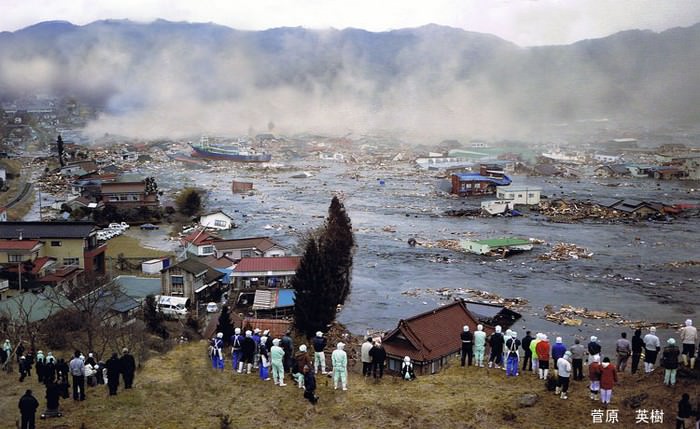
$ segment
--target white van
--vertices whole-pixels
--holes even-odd
[[[178,317],[187,317],[190,302],[189,298],[160,295],[156,295],[155,297],[157,310],[167,316]]]

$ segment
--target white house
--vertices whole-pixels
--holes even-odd
[[[610,153],[604,153],[600,152],[593,155],[593,159],[600,162],[608,164],[613,163],[618,163],[624,160],[624,156],[622,155]]]
[[[541,195],[541,188],[524,186],[515,186],[512,185],[505,187],[498,186],[496,195],[499,200],[507,200],[511,201],[516,205],[522,204],[523,205],[534,205],[539,204]]]
[[[222,211],[218,209],[218,211],[208,213],[201,216],[199,221],[200,225],[206,228],[210,228],[218,230],[226,230],[230,229],[235,226],[233,218]]]
[[[215,240],[213,244],[216,250],[216,257],[226,256],[234,260],[238,260],[247,257],[280,257],[286,255],[286,248],[274,242],[268,237],[253,237],[248,238],[221,240]]]

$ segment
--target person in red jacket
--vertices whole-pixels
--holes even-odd
[[[618,381],[616,366],[610,364],[610,358],[604,357],[600,370],[600,378],[601,400],[604,405],[605,406],[609,405],[611,400],[614,384]]]
[[[598,356],[593,356],[592,362],[589,366],[590,392],[590,399],[598,401],[599,396],[601,371],[600,358],[599,354]]]
[[[550,354],[550,350],[551,348],[547,336],[543,334],[542,339],[536,346],[536,352],[539,360],[538,367],[538,373],[540,379],[547,379],[548,377]]]

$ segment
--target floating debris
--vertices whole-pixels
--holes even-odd
[[[553,246],[551,251],[539,256],[538,259],[546,261],[562,261],[583,258],[591,258],[594,252],[590,252],[586,249],[570,243],[558,243]]]
[[[406,295],[416,297],[427,294],[433,294],[441,296],[444,299],[456,299],[466,295],[472,298],[476,298],[483,303],[494,304],[498,304],[510,309],[521,307],[528,305],[528,300],[520,297],[506,298],[500,296],[494,293],[482,290],[466,288],[440,288],[436,289],[428,288],[423,289],[417,288],[401,292],[402,295]]]

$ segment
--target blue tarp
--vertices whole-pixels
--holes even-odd
[[[277,297],[277,307],[290,307],[294,305],[295,289],[279,289]]]
[[[459,179],[461,181],[484,181],[496,184],[498,186],[506,186],[511,184],[512,180],[506,175],[501,178],[494,177],[488,176],[484,176],[478,173],[457,173],[455,174]]]

